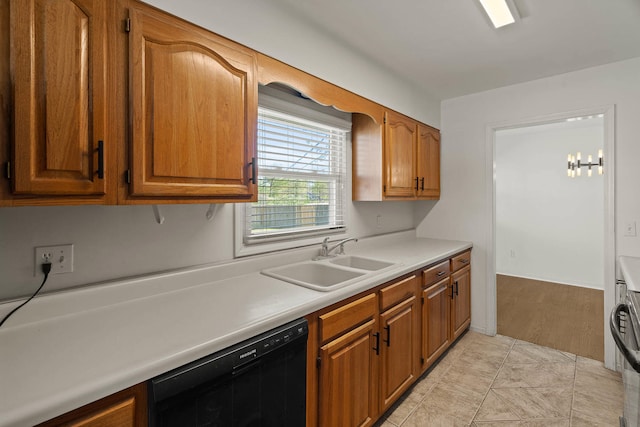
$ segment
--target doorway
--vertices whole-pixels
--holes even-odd
[[[614,363],[612,342],[606,331],[606,320],[615,300],[613,213],[613,162],[606,162],[602,176],[598,175],[597,167],[592,167],[592,176],[588,176],[586,167],[582,167],[580,176],[567,177],[567,154],[582,154],[581,163],[587,163],[590,153],[593,165],[597,162],[598,151],[602,149],[604,159],[613,159],[613,106],[596,110],[575,112],[488,128],[487,140],[491,147],[488,161],[493,189],[491,240],[494,250],[487,269],[489,296],[488,306],[495,304],[489,312],[495,314],[495,332],[513,336],[514,332],[505,333],[505,326],[517,328],[519,322],[524,334],[522,339],[604,361],[611,368]],[[575,350],[585,344],[590,350]],[[509,314],[504,307],[513,308]]]
[[[552,123],[498,130],[495,139],[496,179],[496,237],[497,333],[601,361],[604,357],[603,299],[604,281],[604,212],[603,181],[597,155],[602,152],[604,133],[603,114],[575,117]],[[592,168],[576,167],[583,154],[585,164],[591,159]],[[568,167],[567,154],[576,158],[574,167]]]

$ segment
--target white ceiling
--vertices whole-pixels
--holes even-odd
[[[274,0],[313,25],[330,34],[338,40],[423,88],[438,99],[445,99],[640,56],[640,0],[514,0],[521,17],[516,23],[496,30],[492,27],[477,0]]]

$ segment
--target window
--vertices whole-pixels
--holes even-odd
[[[258,148],[258,202],[244,205],[242,245],[247,246],[268,242],[297,240],[329,233],[344,232],[346,228],[347,150],[350,121],[317,111],[321,106],[312,109],[299,105],[301,101],[307,104],[313,101],[299,99],[295,102],[287,102],[278,97],[266,96],[261,92],[258,114],[257,142]]]

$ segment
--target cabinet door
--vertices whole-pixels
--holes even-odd
[[[146,384],[142,383],[119,392],[65,414],[41,424],[37,427],[69,426],[78,427],[142,427],[147,425]]]
[[[131,24],[129,45],[131,78],[130,105],[132,118],[131,181],[130,191],[133,196],[212,197],[251,200],[254,194],[255,165],[252,160],[255,155],[255,140],[257,113],[257,90],[255,53],[178,19],[143,5],[137,5],[130,10]]]
[[[381,374],[380,385],[381,389],[380,404],[380,412],[384,412],[413,383],[417,373],[415,362],[415,340],[416,298],[415,295],[380,315],[381,335]]]
[[[454,297],[452,301],[451,328],[452,340],[454,340],[463,333],[470,323],[471,296],[470,287],[471,282],[470,277],[470,265],[460,270],[451,275],[451,282],[453,287]]]
[[[376,323],[373,319],[321,347],[320,352],[321,359],[319,392],[320,396],[319,425],[328,427],[341,426],[347,427],[372,425],[377,415],[376,405],[377,365],[376,349],[381,345],[379,335],[374,335],[376,328]]]
[[[104,171],[105,163],[114,152],[113,141],[107,139],[106,126],[106,9],[108,2],[93,0],[12,0],[10,4],[11,70],[14,82],[14,141],[12,153],[13,169],[12,191],[16,194],[41,195],[104,195],[106,190]]]
[[[425,126],[419,125],[419,134],[417,146],[417,165],[419,184],[418,197],[428,199],[438,199],[440,196],[440,135],[438,130],[429,128]]]
[[[396,198],[414,198],[416,193],[416,180],[415,153],[417,137],[417,123],[398,114],[391,112],[387,112],[385,118],[384,164],[385,178],[385,197]]]
[[[452,303],[450,283],[450,278],[448,277],[422,291],[422,299],[423,303],[422,308],[422,345],[423,369],[428,368],[450,346],[450,328],[449,324],[450,312],[450,307]]]

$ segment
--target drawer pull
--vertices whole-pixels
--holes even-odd
[[[440,271],[437,273],[437,277],[440,277],[446,274],[446,271]]]
[[[469,263],[469,260],[467,259],[460,259],[459,262],[463,264],[465,264]]]

